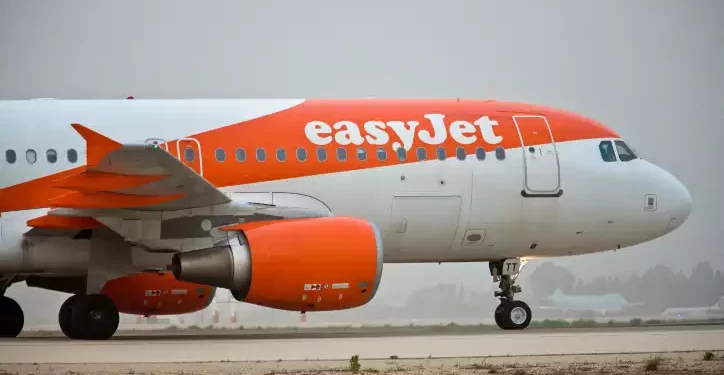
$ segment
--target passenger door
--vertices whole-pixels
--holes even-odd
[[[525,173],[523,195],[548,196],[558,196],[560,192],[560,170],[557,150],[552,135],[549,125],[545,117],[536,115],[520,115],[512,117],[522,141]]]

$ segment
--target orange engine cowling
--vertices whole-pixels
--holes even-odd
[[[202,310],[210,304],[215,294],[214,286],[202,285],[178,280],[170,273],[141,273],[132,274],[108,281],[100,292],[113,300],[119,312],[128,314],[145,315],[172,315],[189,313]]]
[[[319,218],[285,220],[245,223],[225,228],[230,236],[216,247],[174,254],[171,267],[177,279],[229,289],[237,300],[272,308],[294,311],[322,311],[348,309],[364,305],[374,297],[381,281],[383,262],[383,252],[380,234],[376,227],[368,221],[349,217],[325,217]]]

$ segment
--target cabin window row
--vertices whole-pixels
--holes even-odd
[[[52,164],[57,162],[59,159],[59,153],[54,149],[48,149],[45,153],[45,158],[47,162]],[[33,149],[27,149],[25,152],[25,159],[28,164],[35,164],[38,160],[38,153]],[[18,156],[16,151],[12,149],[5,150],[5,161],[9,164],[15,164],[18,160]],[[71,163],[74,163],[78,162],[78,152],[73,148],[66,150],[65,155],[66,160]]]
[[[15,164],[18,160],[17,152],[11,148],[5,151],[5,159],[8,164]],[[48,149],[45,153],[46,161],[52,164],[59,160],[59,153],[54,149]],[[27,149],[25,153],[26,163],[35,164],[38,160],[37,152],[33,149]],[[323,162],[328,160],[327,150],[323,148],[315,148],[314,157],[319,161]],[[66,160],[71,163],[78,163],[78,152],[74,149],[68,149],[65,153]],[[257,161],[262,162],[267,161],[267,154],[265,148],[256,148],[255,157]],[[283,148],[276,148],[275,157],[277,161],[283,162],[287,160],[287,151]],[[415,151],[416,160],[428,160],[427,150],[419,146]],[[346,161],[348,157],[346,148],[338,148],[335,152],[336,160],[341,161]],[[246,151],[242,148],[237,148],[234,153],[236,161],[243,162],[247,159]],[[303,148],[297,148],[295,154],[296,159],[303,162],[308,159],[307,150]],[[187,162],[192,162],[197,158],[193,148],[185,148],[184,157]],[[388,160],[387,149],[380,147],[375,152],[377,160],[382,161]],[[409,153],[403,148],[398,148],[394,154],[399,161],[406,161]],[[364,161],[368,160],[367,150],[359,147],[355,152],[357,160]],[[435,159],[444,160],[448,158],[447,151],[442,147],[438,147],[435,152]],[[227,159],[225,150],[221,148],[215,150],[216,161],[223,162]],[[464,148],[458,147],[455,152],[455,157],[461,161],[468,157]],[[474,154],[478,160],[486,160],[486,151],[481,147],[477,147]],[[505,148],[499,147],[495,149],[495,155],[498,160],[505,160]]]
[[[316,148],[313,152],[313,156],[318,161],[322,162],[327,161],[329,157],[327,149],[323,148]],[[310,159],[306,149],[300,147],[295,150],[294,155],[297,161],[303,162]],[[339,147],[334,152],[334,156],[337,161],[347,161],[348,157],[348,153],[347,149]],[[268,159],[267,151],[263,148],[257,148],[254,152],[255,160],[262,163]],[[282,148],[277,148],[274,153],[275,159],[280,162],[285,162],[288,158],[286,149]],[[241,148],[237,148],[234,152],[235,159],[239,162],[245,162],[247,159],[247,153],[245,149]],[[375,150],[375,157],[380,161],[388,161],[388,156],[386,148],[380,147]],[[227,160],[226,150],[222,148],[217,148],[214,153],[216,161],[223,162]],[[369,157],[366,149],[361,147],[356,149],[356,159],[360,161],[366,161]],[[428,160],[427,150],[422,147],[418,147],[415,151],[416,158],[421,161]],[[189,147],[184,150],[184,159],[188,162],[193,162],[196,157],[194,149]],[[406,161],[408,157],[408,152],[403,148],[399,148],[393,153],[399,161]],[[439,160],[444,160],[448,158],[447,151],[442,147],[438,147],[435,151],[435,158]],[[459,160],[466,160],[467,154],[463,147],[458,147],[455,152],[455,157]],[[485,160],[486,156],[486,151],[481,147],[477,147],[475,151],[475,156],[477,160]],[[499,146],[495,151],[495,155],[498,160],[504,160],[506,155],[505,149]]]

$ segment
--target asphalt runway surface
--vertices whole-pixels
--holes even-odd
[[[191,336],[176,337],[168,336],[116,337],[107,341],[73,341],[59,337],[31,337],[0,340],[0,363],[54,363],[58,364],[81,363],[156,363],[321,360],[343,360],[355,355],[367,359],[383,359],[395,356],[402,358],[454,358],[466,357],[607,354],[680,352],[708,350],[716,351],[724,350],[724,327],[698,327],[689,329],[565,330],[551,331],[530,330],[481,334],[412,336],[303,338],[290,333],[283,337],[250,337],[246,335],[221,335],[196,338]]]

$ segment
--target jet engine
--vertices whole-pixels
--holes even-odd
[[[370,222],[360,219],[348,217],[324,217],[318,218],[279,220],[245,223],[226,228],[228,237],[216,247],[177,253],[173,257],[170,267],[175,277],[179,280],[227,288],[237,300],[262,306],[291,311],[322,311],[348,309],[364,305],[373,298],[380,284],[383,265],[383,253],[381,237],[377,228]]]

